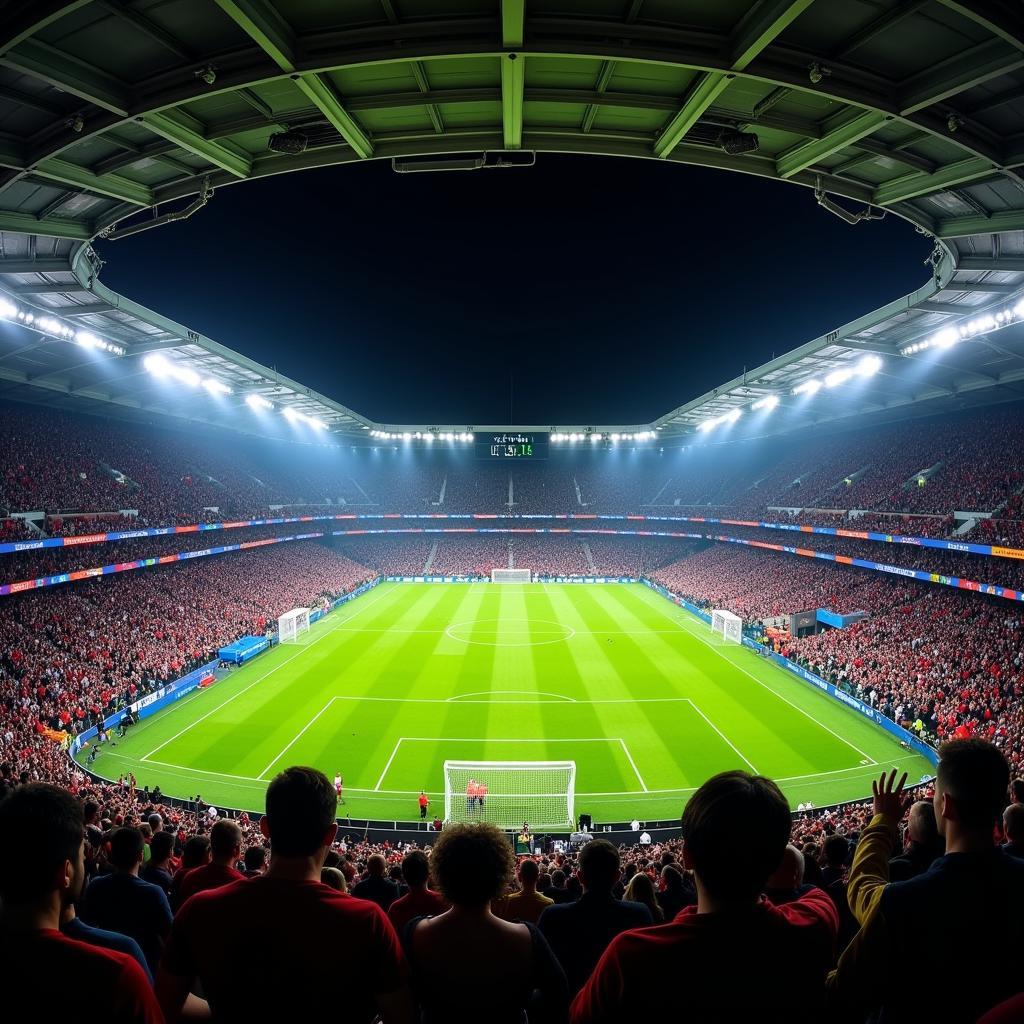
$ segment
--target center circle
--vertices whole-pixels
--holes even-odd
[[[575,635],[575,630],[556,621],[539,619],[509,618],[477,619],[452,624],[446,628],[445,633],[451,639],[470,644],[499,647],[526,647],[547,645],[567,641]],[[484,628],[482,636],[472,636],[474,632],[481,632],[480,627],[489,624],[495,624],[491,631],[494,635],[490,637],[486,635],[488,631]]]

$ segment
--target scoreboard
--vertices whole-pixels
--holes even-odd
[[[483,460],[516,459],[547,459],[549,437],[548,433],[538,434],[511,431],[491,434],[477,433],[475,443],[476,457]]]

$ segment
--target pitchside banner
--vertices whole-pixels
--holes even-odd
[[[195,524],[108,532],[68,537],[41,538],[37,540],[0,543],[0,554],[49,548],[79,546],[141,538],[269,525],[347,520],[499,520],[632,521],[662,523],[690,523],[747,527],[833,536],[884,543],[906,544],[943,550],[1024,560],[1024,549],[970,542],[797,524],[694,516],[622,515],[588,513],[544,514],[467,513],[463,514],[430,513],[340,513],[328,515],[267,518],[207,524]]]
[[[927,744],[873,708],[811,672],[744,635],[742,639],[743,645],[765,656],[806,683],[827,694],[835,700],[853,709],[885,730],[935,765],[938,761],[937,752]],[[669,601],[689,611],[707,623],[711,622],[710,615],[664,588],[645,579],[644,583]]]

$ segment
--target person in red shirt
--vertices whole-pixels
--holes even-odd
[[[234,867],[241,857],[242,834],[238,824],[228,819],[220,819],[213,826],[210,832],[211,862],[188,871],[181,883],[178,896],[181,906],[192,896],[199,892],[214,889],[246,877]]]
[[[418,798],[419,813],[421,819],[425,819],[427,815],[427,809],[430,803],[429,799],[422,790]]]
[[[413,1010],[407,985],[405,960],[394,929],[378,905],[344,895],[320,882],[322,867],[336,835],[336,795],[329,779],[314,768],[290,767],[271,780],[266,796],[266,813],[259,825],[272,850],[268,872],[195,895],[177,914],[155,984],[162,1008],[171,1024],[181,1019],[183,1007],[225,1022],[251,1022],[254,1004],[243,993],[256,992],[262,1016],[293,1020],[315,1020],[337,1005],[341,991],[347,1020],[371,1020],[378,1012],[385,1024],[409,1024]],[[200,984],[208,1006],[191,993]]]
[[[607,1021],[675,1019],[682,1013],[688,1021],[783,1018],[792,1015],[793,993],[799,992],[802,1009],[823,1005],[826,973],[831,963],[839,922],[833,902],[820,888],[808,887],[787,904],[776,908],[761,895],[765,884],[783,858],[792,823],[788,803],[773,780],[733,770],[711,778],[690,798],[682,817],[684,867],[694,873],[699,903],[682,910],[671,923],[623,932],[612,941],[571,1006],[571,1024],[596,1024]]]
[[[408,922],[417,917],[438,915],[448,909],[449,904],[441,895],[428,887],[429,875],[429,863],[426,854],[419,850],[413,850],[406,854],[402,862],[402,871],[404,879],[409,888],[409,892],[392,903],[388,911],[388,917],[400,938]]]
[[[34,1015],[40,1019],[49,1015],[47,1001],[59,991],[95,994],[102,1002],[104,1020],[118,1024],[164,1024],[162,1014],[142,967],[129,955],[70,939],[58,930],[63,910],[81,895],[85,877],[83,810],[80,802],[67,791],[47,784],[26,784],[0,803],[0,903],[0,963],[8,981],[8,1000],[18,992],[35,1002]]]

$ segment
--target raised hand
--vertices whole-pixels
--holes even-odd
[[[872,785],[873,799],[873,813],[891,816],[897,820],[901,819],[913,800],[903,792],[908,775],[904,771],[897,784],[896,779],[896,768],[887,775],[884,771],[877,781],[873,781]]]

